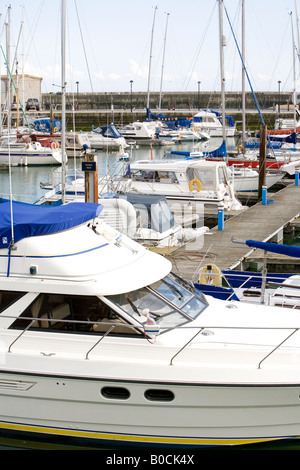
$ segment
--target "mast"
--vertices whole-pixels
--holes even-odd
[[[296,47],[294,39],[294,30],[293,25],[292,12],[290,13],[291,19],[292,36],[293,56],[293,103],[294,123],[294,132],[296,132],[296,70],[295,55],[295,51]]]
[[[245,153],[246,131],[246,110],[245,89],[245,0],[242,0],[242,138],[243,154]]]
[[[150,83],[151,71],[152,55],[153,41],[154,29],[155,21],[156,11],[158,7],[156,6],[154,11],[154,15],[152,29],[151,39],[150,54],[149,64],[148,77],[148,81],[147,100],[147,109],[149,109],[150,103]]]
[[[167,31],[168,21],[169,13],[167,13],[166,27],[165,29],[164,46],[163,54],[162,69],[161,77],[160,90],[159,107],[160,111],[161,110],[162,92],[163,75],[164,67],[165,51],[166,45]]]
[[[223,48],[226,44],[226,41],[224,36],[223,35],[223,0],[219,0],[219,25],[220,47],[220,58],[221,80],[221,93],[222,115],[222,125],[223,137],[223,141],[226,146],[226,139],[225,124],[226,126],[225,117],[225,88],[224,65],[224,59]]]
[[[65,147],[65,128],[66,124],[65,111],[66,102],[65,93],[66,82],[65,81],[65,29],[66,7],[66,0],[62,0],[61,9],[61,76],[62,98],[62,130],[61,137],[62,144],[61,142],[62,160],[62,202],[65,203],[65,192],[66,170],[66,161],[65,154],[66,156]]]

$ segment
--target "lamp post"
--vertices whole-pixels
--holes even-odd
[[[133,80],[130,80],[130,89],[131,103],[131,113],[133,108],[132,107],[132,88]]]
[[[77,111],[79,108],[78,102],[79,94],[79,81],[76,81],[77,91]]]
[[[281,99],[280,94],[280,86],[281,82],[279,79],[278,84],[278,95],[279,93],[278,100],[278,115],[280,112],[280,97]]]
[[[200,110],[200,89],[201,81],[198,81],[198,110]]]

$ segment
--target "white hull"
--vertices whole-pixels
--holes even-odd
[[[55,437],[66,437],[76,442],[88,441],[92,443],[116,445],[141,445],[152,446],[163,445],[196,447],[201,446],[237,445],[289,438],[299,434],[299,421],[294,417],[298,415],[300,386],[286,387],[280,385],[268,386],[247,386],[215,384],[196,384],[164,382],[113,381],[102,379],[95,380],[82,377],[21,375],[17,374],[1,374],[0,428],[7,430],[35,433],[41,436]],[[127,399],[109,399],[100,394],[104,387],[119,387],[128,391],[131,396]],[[147,391],[152,390],[167,390],[174,393],[175,400],[157,402],[146,399]],[[82,367],[89,362],[82,359]]]
[[[57,148],[52,148],[44,147],[38,142],[26,144],[13,143],[8,146],[8,145],[0,147],[0,166],[22,166],[45,165],[58,165],[62,164],[62,153],[61,149]]]
[[[258,190],[258,174],[257,172],[257,176],[252,177],[250,176],[246,177],[238,176],[234,176],[234,190],[237,192],[257,192]],[[283,174],[268,174],[270,175],[266,175],[266,184],[267,188],[269,188],[281,180],[283,176]]]

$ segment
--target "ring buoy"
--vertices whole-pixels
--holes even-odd
[[[51,149],[56,149],[57,147],[57,143],[55,142],[51,142]]]
[[[194,184],[198,185],[197,186],[197,192],[200,192],[201,188],[201,184],[199,180],[197,179],[192,179],[189,184],[189,188],[191,192],[192,191],[194,190]]]
[[[217,286],[220,286],[221,282],[221,270],[214,264],[205,264],[200,271],[200,276],[199,280],[200,284],[205,284]]]

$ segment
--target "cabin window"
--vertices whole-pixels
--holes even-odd
[[[160,182],[165,183],[178,183],[178,180],[175,173],[171,171],[158,171],[158,177]]]
[[[159,389],[149,389],[145,391],[144,395],[147,400],[152,401],[156,401],[169,402],[173,401],[175,397],[173,392],[169,390]]]
[[[108,297],[108,299],[122,309],[126,314],[131,315],[134,319],[142,324],[146,322],[146,312],[152,318],[161,329],[162,332],[193,320],[206,308],[207,304],[201,293],[198,293],[191,287],[171,273],[169,276],[147,287],[131,292]]]
[[[26,294],[24,292],[6,291],[0,291],[0,313],[3,311],[23,296]]]
[[[126,334],[140,334],[137,330],[129,326],[127,322],[110,307],[102,301],[96,296],[74,296],[54,294],[40,294],[35,300],[10,327],[15,329],[26,328],[31,321],[36,320],[30,328],[37,329],[46,329],[56,331],[83,333],[91,333]]]
[[[130,391],[122,387],[117,387],[109,386],[111,387],[106,386],[108,387],[104,387],[101,389],[101,393],[103,397],[109,399],[113,399],[126,400],[130,398]]]

